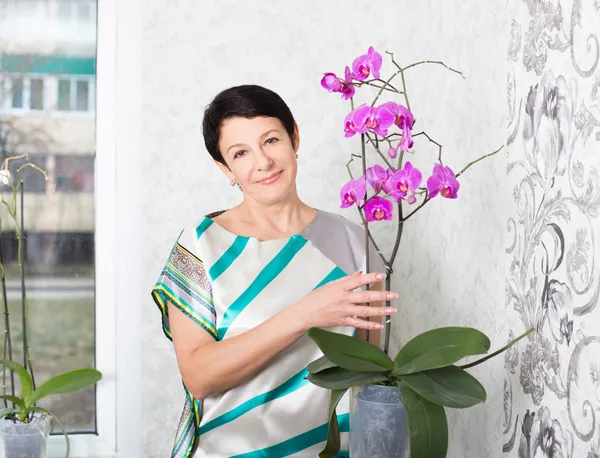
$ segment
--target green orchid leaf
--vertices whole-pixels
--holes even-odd
[[[465,371],[455,366],[447,366],[447,367],[401,376],[400,379],[414,391],[421,396],[430,401],[436,404],[452,408],[467,408],[486,400],[486,391],[479,381]]]
[[[337,389],[331,391],[330,405],[329,410],[329,416],[328,435],[325,448],[319,453],[319,458],[333,458],[340,451],[341,446],[339,426],[336,413],[336,408],[339,402],[348,389]]]
[[[354,337],[344,335],[328,331],[318,328],[312,328],[306,333],[319,347],[326,357],[335,365],[350,371],[365,372],[385,372],[394,368],[393,362],[386,353],[376,346]]]
[[[446,458],[448,443],[448,429],[447,420],[444,407],[433,403],[422,397],[405,384],[403,382],[399,382],[398,386],[401,392],[404,407],[406,414],[408,426],[410,446],[410,458]]]
[[[21,388],[21,396],[24,400],[31,394],[32,390],[32,381],[30,376],[26,369],[21,365],[13,361],[7,360],[0,360],[0,364],[2,364],[10,370],[14,372],[19,376]]]
[[[11,414],[19,414],[19,410],[10,408],[2,408],[4,409],[0,409],[0,419],[2,419]]]
[[[23,411],[27,409],[26,408],[24,401],[20,398],[16,396],[8,395],[0,395],[0,399],[4,399],[16,405],[19,409]]]
[[[389,380],[386,374],[382,373],[364,372],[349,371],[340,367],[336,367],[327,369],[315,374],[309,374],[308,379],[310,382],[318,386],[329,389],[346,389],[355,386],[376,383],[380,383]]]
[[[481,332],[473,328],[457,327],[446,327],[428,331],[415,337],[400,349],[394,361],[395,367],[393,374],[402,375],[434,369],[451,365],[467,356],[486,353],[490,346],[489,338]]]
[[[26,406],[30,406],[46,396],[57,394],[61,394],[75,392],[92,385],[98,382],[103,377],[98,370],[86,368],[87,369],[79,369],[60,374],[47,380],[38,387],[25,401]]]
[[[337,366],[329,360],[326,356],[323,356],[310,363],[307,367],[308,372],[312,374],[317,373],[330,368]]]

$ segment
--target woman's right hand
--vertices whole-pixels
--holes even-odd
[[[290,307],[302,325],[304,331],[314,327],[349,326],[362,329],[383,329],[382,325],[376,321],[368,321],[363,318],[388,316],[396,313],[396,308],[370,307],[368,303],[388,301],[398,299],[398,294],[390,291],[370,290],[357,290],[363,286],[379,282],[385,278],[385,274],[376,272],[366,274],[358,273],[338,279],[314,290],[304,298]]]

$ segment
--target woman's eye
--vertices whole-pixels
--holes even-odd
[[[246,151],[245,150],[241,150],[237,152],[234,155],[234,159],[238,158],[239,157],[240,157],[245,154]]]
[[[267,139],[265,143],[269,144],[273,144],[279,141],[278,138],[273,137],[268,139]]]

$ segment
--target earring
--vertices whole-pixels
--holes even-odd
[[[237,183],[238,182],[234,179],[230,181],[230,184],[232,187],[236,185]]]
[[[297,159],[298,159],[299,156],[298,153],[295,153],[296,160]]]

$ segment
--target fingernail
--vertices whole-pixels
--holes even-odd
[[[387,298],[393,300],[398,299],[398,297],[399,297],[397,293],[388,293],[387,296]]]
[[[379,324],[376,324],[375,327],[377,329],[383,329],[383,325]]]
[[[386,308],[385,311],[386,314],[396,313],[397,311],[397,309],[395,308]]]
[[[376,278],[379,280],[384,279],[386,276],[386,274],[380,273],[376,275]]]

